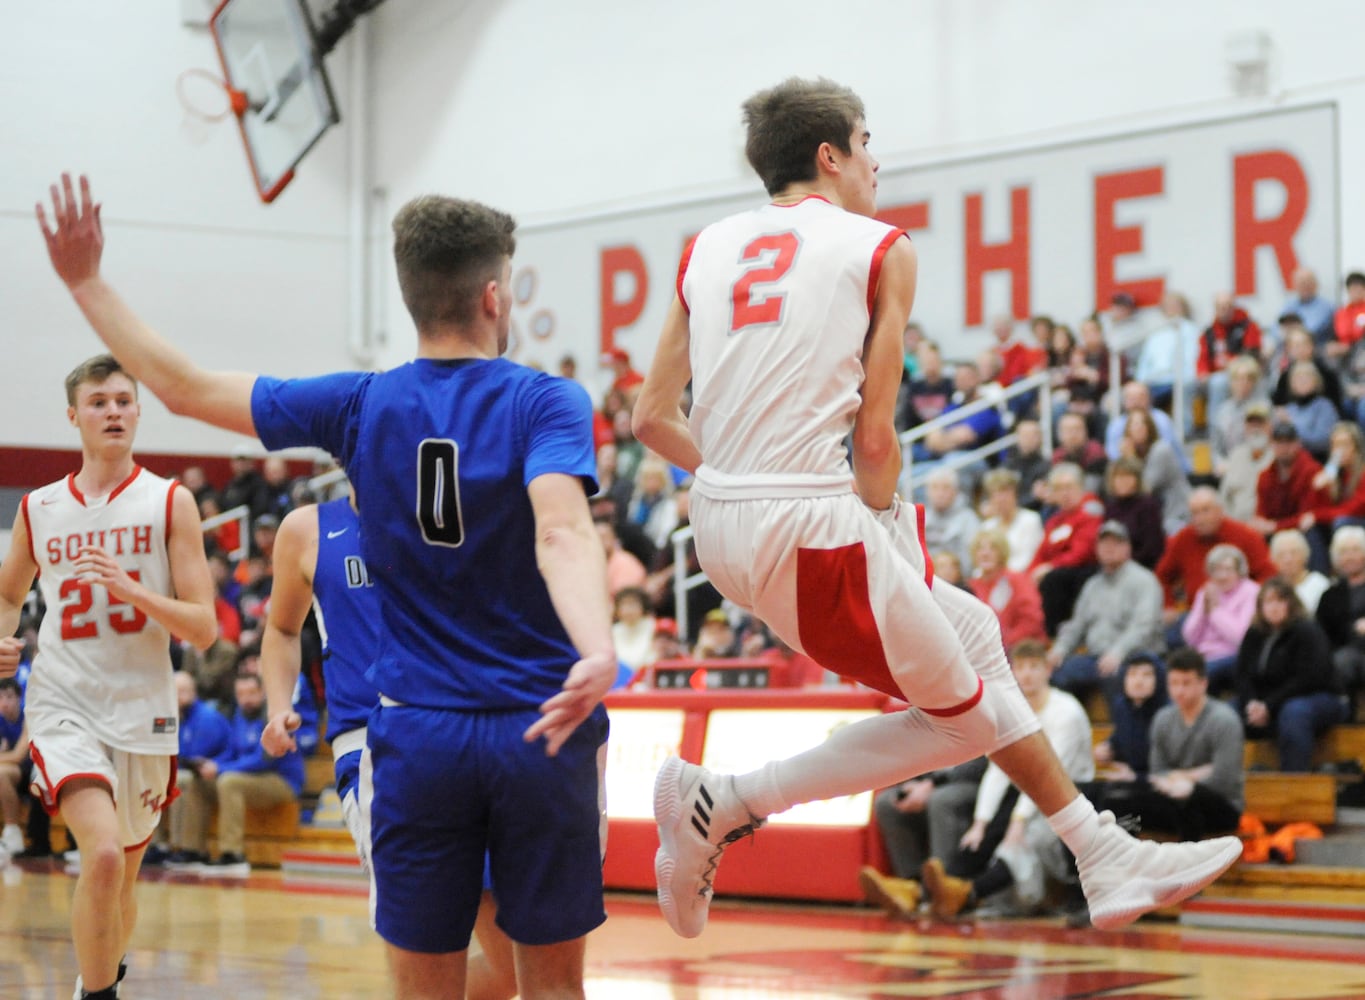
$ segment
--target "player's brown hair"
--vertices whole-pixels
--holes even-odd
[[[67,375],[64,382],[68,406],[75,406],[77,391],[80,385],[87,383],[98,385],[106,381],[114,374],[122,374],[132,382],[135,396],[138,389],[138,383],[111,354],[105,353],[88,359],[79,365]]]
[[[503,262],[515,252],[515,221],[510,215],[476,202],[429,194],[411,200],[400,209],[393,221],[395,263],[404,302],[419,332],[443,323],[467,324],[474,318],[477,301],[487,282],[500,279]]]
[[[827,142],[845,154],[851,154],[850,138],[855,125],[865,117],[862,101],[852,90],[827,79],[806,80],[793,77],[771,88],[758,92],[743,103],[743,118],[747,133],[745,150],[747,159],[762,181],[769,194],[775,196],[792,183],[814,180],[816,176],[815,158],[820,145]]]

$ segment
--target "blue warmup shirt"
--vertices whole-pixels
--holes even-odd
[[[229,723],[229,736],[224,750],[213,757],[220,774],[233,772],[254,773],[276,772],[287,782],[297,796],[301,792],[305,771],[302,755],[295,749],[280,757],[272,757],[260,745],[261,735],[268,719],[264,710],[253,717],[247,717],[239,709]]]
[[[179,756],[183,758],[215,758],[226,750],[230,735],[230,721],[210,704],[197,700],[182,717],[179,724]]]
[[[312,445],[332,453],[348,471],[365,525],[361,553],[381,601],[380,651],[368,677],[381,693],[402,703],[443,709],[490,710],[536,707],[559,690],[577,655],[553,607],[536,562],[534,517],[526,486],[540,474],[559,473],[581,478],[588,495],[596,492],[591,401],[578,384],[499,359],[417,360],[383,373],[342,373],[297,381],[258,377],[252,392],[252,415],[259,437],[269,450]]]
[[[24,721],[24,714],[21,710],[15,721],[11,722],[0,715],[0,750],[6,750],[11,749],[17,745],[23,733]]]
[[[317,506],[318,532],[317,559],[313,576],[314,608],[323,642],[323,667],[328,714],[327,739],[332,742],[338,734],[364,727],[378,700],[378,692],[365,676],[379,648],[380,602],[367,573],[361,552],[360,521],[346,497]]]

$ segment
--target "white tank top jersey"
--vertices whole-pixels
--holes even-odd
[[[67,717],[112,747],[133,753],[176,754],[178,712],[166,629],[132,605],[113,599],[105,587],[80,581],[73,567],[84,545],[100,546],[126,571],[155,593],[174,595],[167,546],[171,525],[171,504],[176,484],[135,466],[133,474],[104,499],[82,497],[72,476],[30,492],[21,503],[46,612],[39,630],[39,645],[27,691],[26,712],[35,741]]]
[[[904,231],[884,223],[846,211],[815,195],[790,206],[768,205],[723,219],[703,230],[684,254],[678,272],[678,294],[689,315],[693,400],[688,425],[704,459],[697,481],[703,492],[714,497],[841,491],[851,488],[852,475],[844,442],[858,410],[864,373],[862,358],[884,253]]]

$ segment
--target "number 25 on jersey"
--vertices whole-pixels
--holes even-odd
[[[61,607],[61,637],[63,641],[97,638],[100,634],[99,616],[92,612],[94,598],[93,585],[74,576],[62,581],[60,589]],[[114,632],[125,635],[141,632],[147,623],[147,617],[143,611],[108,594],[107,623]],[[140,579],[138,571],[132,570],[127,574],[134,580]]]
[[[748,327],[772,325],[781,321],[787,293],[776,289],[796,261],[801,242],[800,237],[792,231],[760,235],[746,245],[740,255],[739,263],[743,266],[743,272],[732,287],[732,309],[730,333],[737,333]]]

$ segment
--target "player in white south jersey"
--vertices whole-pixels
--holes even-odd
[[[14,524],[10,550],[0,568],[0,635],[13,635],[35,574],[47,606],[26,697],[35,787],[50,812],[60,815],[80,845],[82,861],[72,906],[72,933],[79,969],[76,997],[114,998],[136,916],[134,886],[144,852],[162,812],[174,794],[178,712],[169,652],[171,634],[206,649],[218,634],[197,506],[188,490],[136,466],[131,453],[140,413],[136,384],[109,354],[87,360],[67,377],[68,418],[80,433],[83,457],[80,471],[25,496]],[[17,639],[0,640],[0,677],[13,674],[17,666]]]
[[[1076,857],[1095,926],[1112,928],[1191,894],[1217,877],[1241,853],[1237,838],[1183,845],[1141,844],[1087,803],[1067,776],[1010,674],[992,609],[954,587],[936,583],[922,543],[922,513],[894,495],[902,461],[892,418],[902,365],[901,340],[915,293],[917,256],[902,232],[874,220],[877,164],[870,154],[862,103],[850,90],[829,82],[792,79],[746,101],[747,154],[773,202],[705,228],[684,254],[674,301],[633,416],[637,438],[696,477],[691,508],[698,558],[718,590],[768,623],[784,641],[829,668],[908,701],[915,708],[846,726],[813,751],[737,776],[718,775],[672,757],[655,780],[655,810],[661,845],[655,860],[661,910],[675,931],[690,938],[705,927],[715,868],[726,845],[792,805],[885,786],[987,753],[1038,806]],[[687,418],[677,402],[690,379],[693,403]],[[850,469],[843,442],[851,433],[853,461]]]

